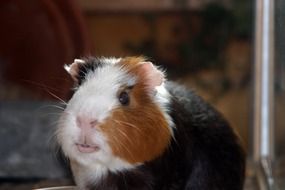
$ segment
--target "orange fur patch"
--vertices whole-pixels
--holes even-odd
[[[130,99],[130,104],[126,106],[122,106],[114,110],[113,111],[112,115],[101,127],[102,132],[107,136],[108,142],[112,149],[113,154],[133,164],[136,163],[141,163],[155,159],[165,151],[169,144],[171,137],[171,133],[167,121],[158,105],[153,102],[147,83],[147,75],[141,71],[138,63],[144,61],[144,59],[139,57],[140,58],[125,58],[120,63],[129,73],[129,74],[137,76],[137,82],[133,89],[131,89],[129,93]]]

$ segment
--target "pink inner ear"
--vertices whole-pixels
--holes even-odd
[[[147,78],[147,82],[148,86],[152,88],[152,89],[156,87],[161,85],[164,79],[164,77],[163,73],[156,68],[151,62],[142,62],[141,68],[143,72]]]
[[[77,65],[81,63],[79,63],[75,61],[76,62],[73,62],[70,66],[69,65],[66,69],[71,76],[74,81],[77,82],[77,77],[79,70],[79,65]]]

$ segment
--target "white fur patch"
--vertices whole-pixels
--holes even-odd
[[[155,100],[156,102],[162,110],[163,113],[168,123],[168,125],[172,135],[172,137],[174,137],[173,128],[175,128],[175,125],[172,119],[169,114],[170,111],[168,107],[170,102],[170,95],[166,88],[165,89],[164,82],[161,85],[156,87],[156,90],[157,92],[155,96]]]
[[[95,119],[100,123],[104,123],[105,119],[109,117],[109,115],[114,108],[120,105],[117,96],[118,89],[123,85],[128,84],[126,85],[135,84],[135,78],[126,74],[124,70],[118,66],[115,66],[115,59],[109,59],[110,62],[102,67],[98,67],[94,72],[89,72],[84,83],[79,87],[69,102],[61,118],[60,125],[57,132],[59,142],[66,156],[81,166],[81,171],[79,172],[83,175],[89,171],[93,171],[91,177],[94,181],[104,175],[108,170],[113,171],[117,171],[131,168],[135,166],[128,163],[113,155],[106,138],[98,127],[92,134],[88,134],[88,138],[92,144],[98,145],[100,149],[98,151],[91,153],[82,153],[78,151],[75,143],[78,143],[80,138],[81,130],[76,124],[76,117],[81,116],[87,116]]]

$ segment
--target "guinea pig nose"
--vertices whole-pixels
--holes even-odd
[[[98,122],[96,119],[87,117],[86,116],[82,117],[84,116],[77,116],[76,118],[76,122],[77,126],[83,130],[92,128],[97,127],[95,126],[99,123]]]

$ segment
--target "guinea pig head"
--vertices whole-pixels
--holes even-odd
[[[118,170],[134,166],[154,159],[160,156],[168,147],[172,133],[172,123],[170,118],[167,113],[167,105],[169,98],[167,91],[163,88],[164,78],[164,74],[155,66],[150,62],[145,61],[143,58],[131,57],[122,59],[92,58],[82,60],[76,60],[70,65],[65,67],[77,85],[73,96],[68,103],[66,109],[62,115],[60,125],[58,128],[58,140],[66,156],[73,161],[86,165],[98,164],[106,167],[111,170]]]

